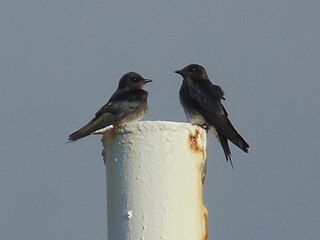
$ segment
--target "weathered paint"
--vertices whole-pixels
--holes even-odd
[[[159,121],[155,122],[141,122],[128,124],[115,134],[105,133],[103,139],[104,151],[103,155],[106,162],[107,180],[108,240],[131,239],[167,239],[202,240],[208,237],[207,223],[207,210],[202,199],[202,190],[204,178],[203,173],[206,157],[205,151],[206,143],[206,134],[204,130],[191,124]]]
[[[208,229],[208,211],[204,203],[204,201],[202,207],[202,208],[205,225],[205,228],[204,235],[203,239],[206,240],[208,239],[209,232]]]
[[[203,138],[206,138],[204,130],[199,127],[197,127],[194,131],[190,131],[188,137],[188,143],[191,149],[192,149],[200,154],[202,154],[202,157],[201,162],[202,160],[205,165],[206,158],[206,154],[203,143]],[[203,239],[206,240],[208,239],[208,230],[207,226],[208,212],[206,207],[203,201],[202,202],[202,208],[204,223]],[[203,192],[202,194],[203,187],[205,180],[205,174],[202,174],[201,180],[200,193],[199,195],[202,200]]]
[[[203,155],[202,158],[204,162],[206,158],[206,153],[203,144],[203,140],[206,136],[205,130],[198,126],[194,126],[196,127],[194,131],[191,131],[189,132],[188,141],[190,148],[194,150],[195,151],[199,152]]]

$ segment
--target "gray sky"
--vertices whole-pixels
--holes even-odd
[[[149,92],[149,111],[144,120],[161,120],[186,121],[178,99],[181,77],[172,72],[190,63],[199,63],[205,66],[211,79],[224,88],[227,100],[225,105],[235,126],[250,144],[250,153],[245,154],[232,145],[234,170],[226,163],[221,148],[212,136],[208,136],[208,172],[205,187],[205,200],[209,213],[209,239],[247,239],[271,240],[318,239],[320,235],[320,182],[319,177],[320,93],[320,1],[275,1],[153,1],[77,1],[24,1],[2,0],[0,11],[0,106],[1,110],[0,167],[0,239],[106,239],[105,169],[102,161],[100,136],[92,136],[72,144],[65,145],[68,134],[85,124],[113,93],[121,76],[132,69],[155,81],[146,87]]]

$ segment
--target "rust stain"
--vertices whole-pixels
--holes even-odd
[[[207,222],[209,221],[207,221],[208,219],[208,211],[204,203],[202,201],[202,207],[203,215],[205,223],[205,229],[203,237],[203,240],[208,240],[208,236],[209,234]]]
[[[191,148],[192,149],[196,151],[203,151],[203,147],[200,141],[199,142],[200,133],[199,129],[196,129],[194,133],[190,132],[189,131],[188,141],[189,145]]]
[[[209,231],[208,228],[208,211],[203,200],[203,179],[202,177],[201,182],[199,188],[199,194],[202,204],[201,203],[201,208],[203,216],[203,224],[202,231],[203,235],[201,239],[204,240],[208,240]]]
[[[199,126],[194,132],[190,131],[189,132],[189,133],[187,141],[189,147],[196,152],[202,153],[202,158],[205,162],[206,156],[205,150],[204,147],[204,143],[203,139],[206,137],[204,131],[201,131]],[[204,179],[203,180],[204,182]]]
[[[206,176],[206,173],[202,174],[202,185],[204,185]]]
[[[198,153],[202,154],[203,166],[201,163],[201,167],[199,170],[201,171],[201,175],[199,187],[199,197],[201,199],[202,204],[201,209],[202,207],[203,221],[203,230],[202,228],[203,233],[202,240],[208,240],[208,233],[209,235],[207,219],[208,221],[208,211],[203,201],[202,190],[203,190],[203,185],[205,181],[206,169],[206,165],[205,160],[206,162],[206,156],[205,152],[203,139],[205,136],[203,130],[202,133],[199,127],[194,131],[195,132],[190,131],[188,137],[188,144],[190,148]]]
[[[202,234],[203,234],[201,239],[204,240],[208,240],[209,231],[208,228],[208,211],[205,205],[203,198],[203,185],[205,178],[205,173],[203,172],[202,171],[199,185],[199,196],[201,203],[201,209],[203,217],[202,222]]]

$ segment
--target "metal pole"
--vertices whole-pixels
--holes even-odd
[[[115,130],[106,130],[102,140],[104,149],[103,154],[106,165],[107,183],[107,206],[108,240],[162,240],[167,239],[200,240],[207,239],[207,212],[202,199],[202,190],[206,157],[206,133],[202,128],[186,123],[159,121],[145,121],[128,124],[123,128]]]

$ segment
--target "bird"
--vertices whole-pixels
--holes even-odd
[[[96,113],[93,119],[84,126],[78,130],[74,132],[69,135],[69,142],[73,142],[85,137],[93,133],[97,130],[104,128],[111,125],[118,127],[126,124],[127,123],[137,121],[141,119],[147,110],[147,102],[148,92],[143,89],[145,84],[153,81],[150,79],[146,79],[137,73],[135,72],[128,72],[122,76],[119,82],[118,87],[106,104],[101,107]]]
[[[188,120],[192,124],[200,126],[214,134],[222,146],[227,163],[229,160],[233,169],[233,164],[231,158],[231,153],[228,141],[230,141],[246,153],[248,152],[249,145],[237,131],[230,121],[226,110],[221,101],[225,100],[224,93],[221,87],[212,83],[209,79],[206,71],[204,67],[198,64],[191,64],[174,72],[182,76],[183,80],[179,93],[179,99]]]

